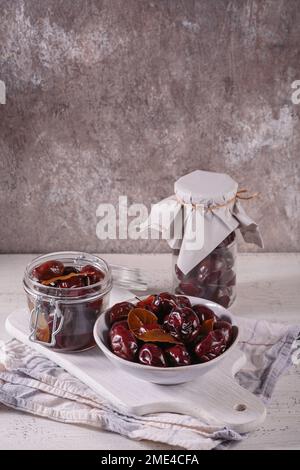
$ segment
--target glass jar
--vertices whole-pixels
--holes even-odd
[[[226,308],[232,304],[236,296],[236,263],[237,247],[235,230],[233,231],[204,259],[185,275],[182,272],[177,265],[179,250],[173,250],[173,288],[175,293],[178,294],[204,298],[218,303]]]
[[[26,293],[30,315],[30,340],[52,348],[56,351],[80,351],[88,349],[95,345],[93,334],[94,324],[101,313],[108,307],[109,295],[112,285],[112,279],[110,267],[104,260],[96,256],[79,252],[58,252],[35,258],[26,268],[23,281],[23,285]],[[33,273],[43,264],[56,261],[64,270],[62,274],[64,279],[72,277],[78,279],[82,277],[87,285],[76,286],[81,283],[73,281],[73,287],[67,287],[67,283],[63,284],[59,277],[54,278],[55,282],[37,280]],[[84,267],[88,267],[91,273],[96,270],[98,277],[90,277],[87,282],[87,277],[81,276],[80,272]]]

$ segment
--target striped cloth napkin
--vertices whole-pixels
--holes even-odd
[[[125,415],[116,410],[111,404],[104,400],[84,384],[48,359],[16,340],[12,340],[0,347],[0,402],[9,407],[62,422],[91,426],[120,434],[131,439],[154,441],[191,450],[206,450],[218,447],[224,448],[234,441],[240,440],[245,437],[218,423],[204,422],[186,415],[171,413],[160,413],[144,416]],[[237,376],[239,383],[266,402],[270,399],[275,386],[281,374],[288,368],[297,364],[300,350],[299,334],[300,327],[272,323],[241,318],[236,318],[241,329],[240,346],[247,356],[247,363]]]

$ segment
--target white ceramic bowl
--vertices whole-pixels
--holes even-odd
[[[125,360],[117,356],[109,349],[108,342],[108,335],[109,327],[107,311],[100,315],[94,327],[94,337],[97,344],[108,359],[117,367],[139,379],[158,384],[176,384],[188,382],[205,374],[215,367],[220,366],[222,362],[237,344],[239,335],[238,328],[235,322],[234,317],[230,311],[215,303],[207,300],[193,297],[188,297],[193,305],[200,304],[209,307],[219,318],[230,322],[233,326],[233,341],[229,348],[222,354],[216,358],[206,363],[194,364],[186,366],[161,368],[152,366],[145,365]],[[129,299],[130,302],[135,303],[137,299]]]

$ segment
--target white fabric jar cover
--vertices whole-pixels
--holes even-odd
[[[197,170],[178,179],[174,185],[175,195],[169,197],[152,206],[151,214],[146,222],[141,227],[142,231],[149,228],[160,231],[172,249],[178,249],[179,253],[177,265],[185,275],[210,253],[233,231],[239,228],[244,240],[248,243],[254,243],[263,248],[263,241],[258,226],[246,213],[240,203],[239,198],[244,199],[238,195],[245,190],[238,191],[238,183],[226,174]]]

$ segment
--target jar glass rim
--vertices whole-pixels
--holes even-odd
[[[35,257],[26,267],[23,280],[24,289],[36,294],[62,298],[66,297],[70,300],[76,298],[75,294],[71,299],[68,295],[70,291],[80,294],[78,297],[82,297],[90,295],[93,296],[106,293],[111,289],[112,281],[111,269],[108,263],[103,259],[101,257],[84,252],[74,251],[61,251],[59,252],[53,252]],[[51,260],[55,260],[67,263],[75,263],[90,264],[104,272],[104,278],[97,282],[88,286],[65,288],[46,286],[32,278],[31,274],[33,269],[43,263]],[[94,290],[91,293],[91,289],[96,289],[99,288],[98,292]]]

